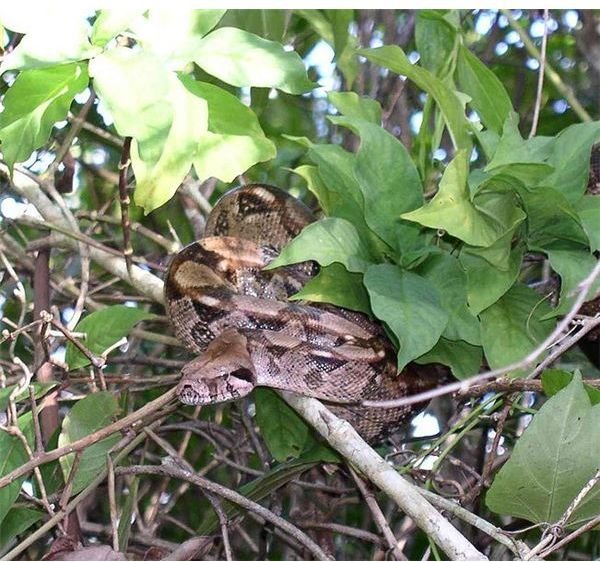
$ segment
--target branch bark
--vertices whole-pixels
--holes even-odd
[[[417,488],[406,480],[362,439],[349,423],[336,417],[323,405],[315,399],[299,396],[285,392],[280,392],[284,399],[291,406],[319,432],[335,450],[379,488],[391,497],[404,512],[453,560],[488,560],[485,556],[480,552],[438,511],[420,494]]]

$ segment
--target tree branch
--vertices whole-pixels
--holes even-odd
[[[163,283],[157,276],[137,266],[132,265],[131,272],[131,277],[129,277],[125,261],[121,256],[115,256],[101,249],[89,246],[89,253],[91,258],[109,272],[132,285],[139,293],[159,303],[164,304]],[[39,187],[41,181],[15,165],[12,185],[14,190],[21,196],[29,200],[36,208],[47,222],[66,230],[72,230],[71,226],[58,207],[45,194]],[[81,242],[69,237],[64,237],[64,244],[76,250]],[[8,169],[5,164],[0,164],[0,173],[4,173],[8,177]]]
[[[291,406],[319,432],[334,449],[378,487],[392,498],[397,504],[452,560],[488,560],[453,525],[420,494],[417,488],[408,482],[364,441],[349,423],[336,417],[323,405],[315,399],[299,396],[285,392],[280,392],[284,399]]]

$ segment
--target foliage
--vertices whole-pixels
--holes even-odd
[[[39,476],[21,475],[0,490],[0,552],[40,525],[45,494],[59,494],[63,503],[93,492],[111,454],[117,466],[133,447],[132,464],[156,464],[156,455],[167,455],[292,519],[293,508],[306,531],[312,527],[307,505],[323,519],[338,509],[335,489],[349,485],[343,459],[318,442],[305,422],[271,390],[260,389],[249,403],[160,412],[126,426],[131,434],[94,437],[101,429],[135,414],[156,395],[151,388],[175,383],[184,356],[166,332],[162,308],[131,273],[131,263],[121,275],[80,246],[109,251],[111,260],[129,259],[143,270],[162,275],[168,252],[199,235],[209,206],[236,181],[279,184],[324,213],[281,252],[270,268],[313,259],[320,271],[295,297],[364,312],[381,322],[398,350],[398,370],[410,364],[440,363],[462,381],[494,368],[506,370],[508,390],[536,390],[531,411],[520,396],[492,391],[455,404],[456,417],[436,411],[441,436],[422,439],[397,466],[420,477],[425,456],[434,464],[425,481],[443,496],[454,481],[465,507],[472,507],[493,481],[478,515],[501,528],[505,515],[570,531],[599,516],[596,486],[573,506],[576,497],[596,473],[598,389],[583,384],[581,375],[598,375],[596,368],[567,345],[558,358],[565,370],[546,370],[539,388],[529,378],[550,351],[539,347],[552,334],[555,347],[571,333],[553,334],[562,317],[573,310],[582,283],[595,270],[600,242],[600,199],[591,180],[590,155],[600,139],[600,122],[594,100],[600,73],[590,57],[600,38],[588,39],[598,14],[568,11],[552,14],[546,65],[559,68],[558,82],[546,82],[537,100],[532,53],[514,38],[523,23],[532,31],[543,20],[534,12],[455,11],[254,10],[122,9],[84,13],[70,8],[42,10],[37,18],[15,6],[0,8],[4,51],[1,64],[0,151],[14,185],[1,193],[0,254],[5,268],[0,303],[5,326],[0,354],[0,406],[8,411],[9,431],[0,432],[0,478],[29,461],[33,450],[65,450],[45,463]],[[175,544],[186,540],[185,528],[209,535],[242,510],[207,493],[205,515],[186,508],[191,500],[170,479],[161,484],[135,475],[117,478],[125,496],[113,499],[126,521],[143,514],[143,526]],[[64,227],[29,211],[10,218],[8,208],[26,204],[18,183],[26,172],[76,233],[79,252],[51,242],[50,302],[40,304],[39,265],[24,252],[26,245],[46,236],[68,235]],[[321,500],[298,498],[289,482],[308,470],[336,500],[330,512],[314,508]],[[59,391],[66,402],[57,426],[41,425],[45,446],[34,433],[32,400],[49,407]],[[39,377],[26,392],[32,373],[51,360],[65,372],[61,385]],[[345,510],[342,522],[349,528],[372,518],[365,507]],[[122,522],[118,531],[120,549],[130,548],[140,535]],[[477,484],[449,464],[452,456],[477,469]],[[363,543],[335,553],[342,558],[372,556]],[[413,532],[408,558],[423,557],[423,537]],[[269,555],[284,558],[297,547],[281,543]],[[575,543],[587,555],[598,545],[594,537]],[[328,82],[322,52],[329,51],[334,70]],[[240,557],[257,556],[241,541],[234,542]],[[498,471],[498,444],[507,449],[507,462]],[[104,500],[98,515],[105,524],[113,516]],[[39,310],[53,305],[54,323],[44,320]],[[597,277],[584,300],[593,301],[600,287]],[[564,23],[575,16],[588,35]],[[541,537],[534,530],[524,537],[532,547]],[[533,107],[541,110],[531,135]],[[85,292],[84,311],[77,301],[79,289]],[[45,217],[39,198],[30,200]],[[126,336],[129,348],[114,349]],[[172,525],[169,512],[185,524]],[[83,441],[82,450],[66,450]]]
[[[486,498],[488,506],[494,511],[524,518],[535,523],[558,524],[560,519],[576,496],[598,471],[596,453],[598,445],[597,419],[600,414],[600,406],[592,404],[578,375],[569,385],[554,396],[541,408],[515,447],[512,456],[499,472]],[[565,526],[579,526],[597,516],[598,489],[594,489],[583,499],[565,522]],[[539,447],[539,443],[544,443],[544,447]]]

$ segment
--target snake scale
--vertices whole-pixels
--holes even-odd
[[[192,405],[224,402],[246,396],[255,386],[267,386],[321,399],[338,415],[348,420],[363,437],[371,442],[378,442],[424,404],[387,409],[361,407],[361,400],[385,400],[411,395],[438,385],[444,375],[440,366],[408,366],[401,374],[397,373],[395,352],[381,327],[363,314],[330,305],[288,301],[317,271],[318,266],[310,262],[264,271],[263,267],[272,261],[284,246],[315,218],[306,206],[286,192],[272,186],[252,184],[229,191],[217,203],[208,218],[204,237],[186,247],[172,258],[165,280],[167,311],[179,339],[198,356],[184,366],[176,394],[183,403]]]

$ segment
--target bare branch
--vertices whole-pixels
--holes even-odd
[[[336,417],[319,401],[285,392],[280,392],[284,400],[300,413],[328,442],[338,452],[372,482],[393,499],[398,505],[452,560],[488,560],[485,556],[480,552],[425,499],[414,486],[410,484],[363,440],[349,423]]]

